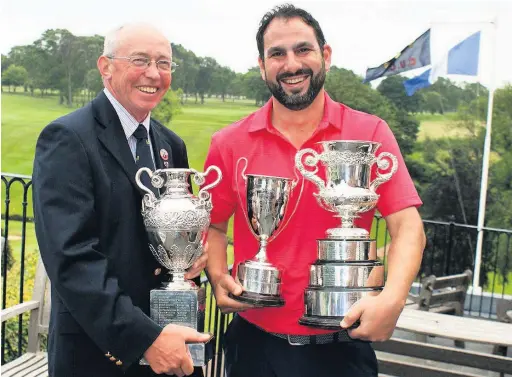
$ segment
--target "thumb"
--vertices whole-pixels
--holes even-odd
[[[341,327],[345,329],[349,328],[361,317],[362,313],[362,309],[360,304],[359,303],[355,303],[349,310],[345,315],[343,319],[340,324]]]
[[[202,343],[208,341],[212,336],[211,334],[207,333],[201,333],[192,328],[187,327],[183,330],[182,334],[186,343]]]

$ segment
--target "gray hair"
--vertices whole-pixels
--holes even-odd
[[[137,28],[137,27],[150,28],[158,32],[162,35],[165,35],[161,31],[153,25],[148,23],[139,22],[135,23],[131,23],[125,24],[107,33],[104,40],[104,44],[103,55],[106,56],[113,56],[118,48],[121,37],[121,33],[124,29]]]
[[[118,45],[119,40],[118,36],[120,31],[126,26],[124,25],[123,25],[111,31],[105,36],[104,43],[103,55],[106,56],[112,56],[114,55]]]

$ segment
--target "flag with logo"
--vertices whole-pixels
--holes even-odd
[[[480,31],[468,37],[450,49],[448,53],[443,59],[421,74],[408,80],[404,81],[403,85],[408,96],[412,96],[417,90],[430,86],[440,77],[452,74],[459,75],[478,76],[478,69],[480,42]]]
[[[377,67],[368,68],[363,82],[368,82],[378,78],[397,74],[414,69],[429,65],[431,64],[430,43],[430,29],[429,29],[401,51],[398,55]]]

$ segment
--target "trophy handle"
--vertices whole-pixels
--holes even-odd
[[[201,173],[193,169],[191,169],[194,174],[194,182],[199,186],[205,183],[205,178],[213,169],[217,173],[218,177],[215,181],[201,188],[198,193],[198,197],[205,202],[210,199],[210,195],[208,190],[218,185],[222,178],[222,173],[220,169],[214,165],[210,165],[205,172]]]
[[[374,193],[378,186],[379,186],[383,183],[388,181],[396,172],[398,167],[398,162],[396,157],[392,154],[388,152],[383,152],[376,158],[377,167],[377,173],[376,171],[377,176],[374,180],[370,185],[370,188]],[[391,160],[391,169],[388,173],[382,174],[378,171],[378,169],[387,170],[390,165]]]
[[[260,238],[254,231],[254,230],[248,219],[248,215],[243,204],[242,198],[240,194],[240,192],[238,188],[239,187],[238,172],[238,167],[241,161],[245,161],[245,165],[241,173],[242,178],[247,182],[247,177],[245,173],[246,170],[248,166],[248,162],[247,158],[243,157],[242,157],[237,160],[237,162],[235,168],[235,177],[236,189],[237,195],[239,199],[240,205],[248,226],[251,232],[255,237],[255,238],[259,240]]]
[[[293,210],[283,226],[275,233],[270,237],[269,238],[268,242],[270,242],[276,238],[287,226],[290,223],[291,219],[295,213],[297,208],[300,201],[301,196],[303,192],[304,184],[304,179],[302,179],[301,182],[301,188],[299,192],[299,195],[297,199]],[[298,183],[298,178],[297,181],[292,181],[292,190],[295,188]]]
[[[158,182],[163,179],[158,175],[156,175],[148,167],[143,167],[138,170],[135,176],[136,183],[145,193],[142,208],[143,212],[145,210],[145,206],[152,206],[155,201],[156,201],[156,197],[154,193],[148,188],[144,185],[140,179],[140,177],[143,172],[147,172],[152,182]]]
[[[306,148],[296,153],[295,160],[295,164],[297,168],[302,174],[305,178],[315,183],[319,190],[319,192],[325,191],[325,182],[314,173],[318,173],[318,167],[317,165],[320,159],[320,155],[314,150],[310,148]],[[312,155],[307,157],[304,162],[307,166],[315,167],[314,171],[310,171],[306,169],[302,161],[303,156],[308,153]]]

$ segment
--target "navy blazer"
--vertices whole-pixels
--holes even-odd
[[[166,276],[166,270],[155,276],[155,270],[161,267],[149,251],[147,237],[140,212],[142,193],[135,183],[136,166],[118,116],[106,95],[102,91],[91,103],[53,122],[43,129],[37,142],[33,172],[33,198],[36,234],[42,258],[51,283],[52,301],[48,347],[50,377],[86,376],[91,377],[109,377],[127,375],[139,376],[150,374],[150,368],[138,366],[138,360],[161,332],[161,328],[149,319],[149,294]],[[176,134],[152,119],[150,132],[157,170],[163,167],[164,150],[168,152],[168,167],[189,168],[185,144]]]

